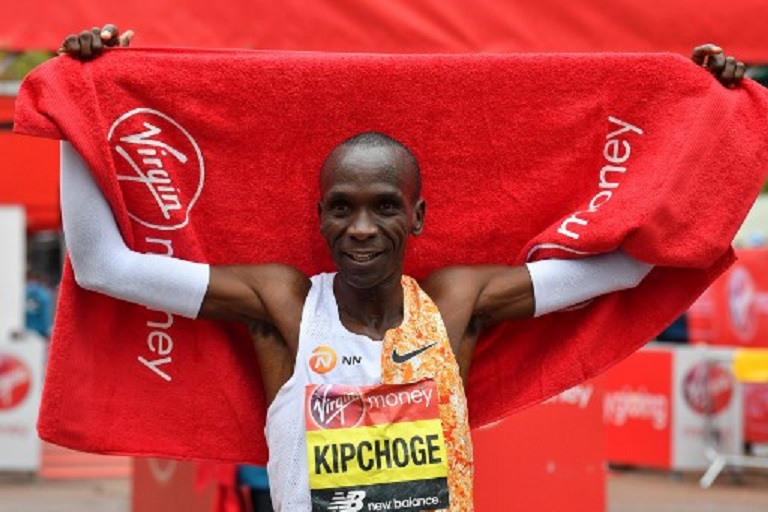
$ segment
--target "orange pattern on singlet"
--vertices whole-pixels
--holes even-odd
[[[466,398],[458,365],[451,347],[445,327],[437,307],[414,279],[403,275],[402,282],[404,293],[404,322],[399,328],[388,331],[383,342],[382,363],[382,383],[395,384],[415,382],[427,378],[435,380],[439,396],[439,413],[443,428],[448,456],[448,483],[450,494],[450,512],[473,512],[473,458]],[[392,360],[393,349],[402,355],[411,352],[432,343],[437,344],[401,365]]]

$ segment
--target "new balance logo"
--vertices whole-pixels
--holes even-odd
[[[328,510],[342,512],[357,512],[362,510],[364,505],[363,501],[366,496],[366,491],[351,491],[347,493],[341,492],[335,493],[328,507]]]

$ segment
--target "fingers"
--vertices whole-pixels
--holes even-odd
[[[98,27],[94,27],[91,31],[91,49],[94,57],[100,55],[103,51],[104,46],[100,36],[100,30]]]
[[[105,45],[111,47],[117,46],[124,47],[128,47],[131,41],[134,36],[134,32],[131,30],[126,31],[124,34],[120,34],[119,28],[112,24],[107,24],[102,29],[101,34],[101,38]]]
[[[82,31],[79,36],[80,52],[77,56],[82,59],[87,60],[93,58],[92,45],[92,32],[88,31]]]
[[[742,62],[737,62],[736,67],[734,82],[737,86],[742,81],[745,75],[746,67],[744,63]]]
[[[713,44],[706,44],[694,48],[691,57],[695,63],[707,69],[722,84],[728,87],[732,87],[739,84],[743,79],[745,71],[745,65],[733,57],[726,57],[723,52],[722,48]]]
[[[111,47],[116,46],[119,41],[119,28],[112,24],[107,24],[102,28],[100,36],[103,42],[106,46]]]
[[[124,47],[128,47],[130,44],[135,34],[132,30],[127,30],[126,32],[119,37],[119,46]]]
[[[723,49],[714,44],[705,44],[694,48],[692,52],[692,59],[696,64],[704,66],[710,55],[722,54]]]
[[[64,54],[75,55],[79,54],[80,50],[80,45],[78,36],[74,34],[70,34],[65,40],[62,45],[58,51],[59,54]]]
[[[126,31],[126,33],[121,35],[118,28],[112,24],[108,24],[101,28],[95,27],[88,31],[84,31],[79,34],[72,34],[68,36],[62,44],[57,53],[69,55],[80,60],[89,60],[96,57],[102,53],[105,47],[112,47],[116,46],[127,47],[134,35],[133,31]]]
[[[722,71],[718,79],[722,83],[725,85],[729,85],[734,82],[736,67],[736,59],[731,56],[725,58],[725,63]]]

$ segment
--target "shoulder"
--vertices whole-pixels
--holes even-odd
[[[267,264],[229,266],[228,270],[258,293],[265,302],[271,302],[275,299],[285,300],[290,299],[299,299],[303,302],[311,286],[310,278],[302,271],[290,265],[271,263]]]
[[[480,290],[480,281],[478,277],[478,270],[476,267],[464,265],[458,265],[444,267],[436,270],[419,284],[429,297],[439,305],[446,302],[461,301],[463,302],[478,294]]]

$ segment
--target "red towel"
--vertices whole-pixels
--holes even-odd
[[[406,272],[421,278],[440,266],[457,263],[523,263],[526,259],[609,251],[622,247],[636,258],[659,265],[638,288],[597,299],[582,309],[498,326],[483,339],[476,351],[468,389],[473,426],[483,425],[540,401],[602,371],[644,344],[686,308],[733,259],[729,243],[761,186],[768,160],[768,96],[751,81],[732,91],[721,86],[707,72],[675,55],[551,55],[405,56],[227,51],[117,50],[85,65],[68,58],[53,59],[28,76],[17,99],[16,131],[69,140],[86,159],[113,208],[127,243],[134,249],[218,264],[276,261],[292,264],[309,274],[331,269],[316,219],[317,173],[324,158],[337,143],[364,130],[384,131],[412,147],[422,166],[428,211],[425,233],[411,243]],[[39,426],[43,439],[82,450],[173,457],[265,462],[266,450],[262,432],[265,409],[252,347],[242,326],[173,317],[78,289],[66,265]]]

